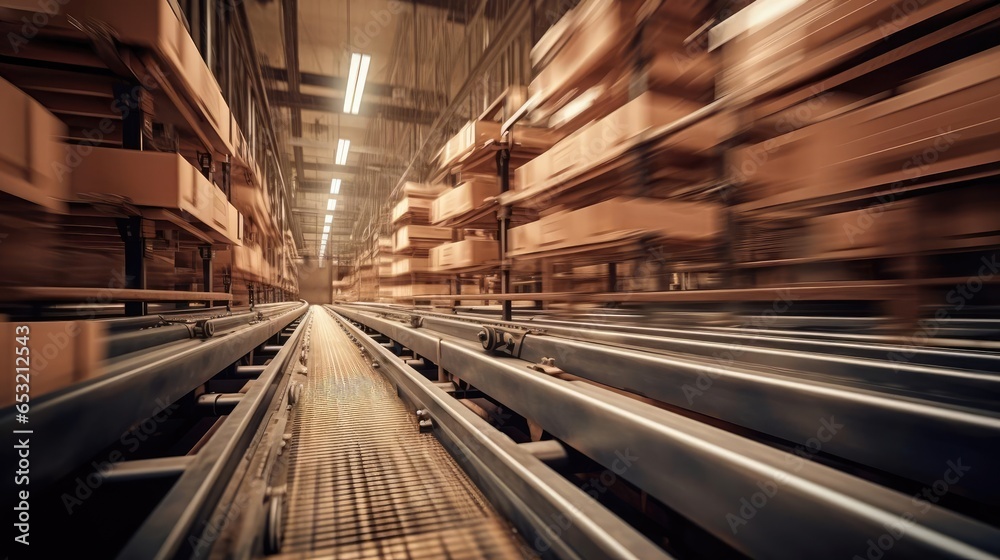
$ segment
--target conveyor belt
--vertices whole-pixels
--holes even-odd
[[[296,415],[290,447],[282,557],[421,558],[520,558],[517,538],[433,435],[419,432],[414,414],[397,397],[393,386],[365,360],[332,318],[325,313],[316,313],[313,320],[308,382]]]

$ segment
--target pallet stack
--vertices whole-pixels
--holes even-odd
[[[540,216],[539,220],[510,230],[508,258],[521,263],[532,262],[542,279],[542,292],[594,289],[594,282],[564,282],[565,278],[594,276],[593,266],[603,266],[607,280],[602,289],[610,291],[641,288],[651,280],[622,274],[651,273],[647,261],[656,256],[656,271],[662,281],[653,280],[652,287],[666,288],[671,274],[708,272],[719,267],[717,246],[723,233],[722,209],[717,197],[703,194],[717,181],[714,166],[716,147],[724,136],[726,122],[718,118],[705,120],[661,140],[649,140],[650,132],[688,117],[711,101],[715,64],[711,53],[687,54],[684,40],[696,33],[708,14],[703,3],[663,3],[636,28],[640,2],[617,2],[585,2],[573,10],[539,42],[531,54],[538,73],[529,88],[532,98],[541,101],[528,118],[566,137],[515,171],[516,191],[505,198],[506,205],[533,207]]]
[[[83,2],[53,6],[55,12],[29,3],[0,14],[0,27],[19,29],[25,19],[46,20],[33,46],[15,50],[0,70],[0,111],[9,130],[0,152],[0,201],[7,237],[0,245],[0,261],[21,263],[0,280],[0,284],[73,289],[72,294],[86,294],[88,289],[128,288],[145,301],[185,304],[213,300],[208,292],[230,292],[236,305],[246,305],[253,289],[256,303],[286,299],[297,293],[297,271],[286,199],[274,131],[263,101],[249,80],[258,73],[256,56],[244,56],[250,48],[244,35],[218,21],[221,33],[211,33],[213,44],[195,43],[179,14],[156,3]],[[114,32],[118,56],[106,65],[78,21],[97,21]],[[219,64],[210,68],[200,50],[211,47]],[[184,292],[181,296],[154,294],[151,289]],[[126,306],[128,313],[144,313],[143,304]],[[239,98],[227,98],[225,92],[239,92]]]
[[[447,188],[441,184],[408,182],[403,185],[400,199],[393,208],[391,216],[393,260],[388,271],[387,284],[391,286],[392,299],[397,302],[411,304],[428,296],[448,293],[447,279],[430,269],[429,262],[431,249],[443,241],[451,239],[452,232],[449,228],[435,227],[430,224],[430,209],[434,199]]]
[[[743,107],[744,141],[730,152],[730,174],[736,187],[741,246],[738,279],[745,286],[773,286],[807,282],[867,282],[883,280],[912,282],[918,293],[907,305],[916,312],[921,301],[940,304],[943,289],[955,279],[977,274],[981,259],[994,250],[1000,225],[984,211],[998,198],[987,177],[997,172],[1000,108],[997,102],[1000,82],[994,69],[1000,65],[1000,42],[994,32],[1000,9],[988,2],[951,3],[933,0],[910,6],[903,2],[866,2],[846,0],[782,14],[762,26],[746,29],[737,17],[715,28],[715,38],[726,62],[719,88]],[[767,228],[775,235],[760,237],[751,233]],[[918,294],[938,284],[929,299]]]

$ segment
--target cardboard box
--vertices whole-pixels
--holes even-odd
[[[651,92],[646,92],[601,120],[594,122],[559,142],[549,150],[521,166],[515,171],[517,190],[527,190],[541,186],[548,180],[561,175],[567,178],[581,174],[594,166],[612,149],[652,128],[669,124],[702,107],[700,104],[673,96]],[[676,148],[697,151],[705,150],[715,144],[715,138],[705,138],[705,134],[695,134],[685,143],[685,135],[677,135]]]
[[[392,266],[392,276],[400,276],[414,273],[427,272],[429,269],[429,259],[417,257],[398,257]]]
[[[71,189],[75,198],[92,193],[111,194],[126,197],[133,205],[178,210],[188,214],[207,227],[209,234],[219,242],[240,244],[239,214],[228,201],[225,194],[207,179],[179,154],[94,147],[88,157],[83,158],[72,174]]]
[[[420,246],[432,246],[452,239],[452,228],[447,228],[430,226],[414,225],[406,225],[397,230],[394,237],[394,248],[397,252]]]
[[[11,370],[8,381],[0,385],[0,406],[7,407],[15,402],[15,368],[27,362],[31,397],[32,401],[43,395],[100,375],[104,358],[106,330],[104,323],[97,321],[51,321],[47,322],[34,322],[0,323],[0,358]],[[17,349],[21,347],[15,339],[23,335],[16,330],[18,326],[28,326],[27,358],[16,365],[15,359],[26,354],[17,354]]]
[[[4,134],[0,136],[0,191],[4,192],[51,210],[62,210],[69,195],[69,178],[72,170],[67,160],[70,148],[61,141],[66,135],[66,128],[63,123],[32,98],[5,80],[0,79],[0,117],[4,123]]]
[[[431,284],[420,283],[416,284],[408,284],[392,287],[393,298],[408,298],[431,295],[440,295],[449,293],[449,286],[444,284]]]
[[[400,202],[394,208],[392,214],[392,223],[394,224],[400,221],[405,217],[410,216],[417,218],[418,222],[426,220],[432,204],[434,200],[429,198],[409,196],[404,196]]]
[[[458,242],[441,245],[430,250],[430,267],[432,271],[437,272],[456,270],[493,263],[499,261],[499,245],[497,241],[484,239],[468,239]]]
[[[510,255],[526,254],[570,247],[616,241],[625,232],[643,232],[655,234],[673,240],[695,242],[711,241],[718,236],[722,229],[721,209],[716,204],[680,201],[664,201],[649,199],[620,197],[577,210],[559,212],[545,217],[535,222],[510,229]]]
[[[985,69],[1000,64],[1000,48],[994,48],[929,73],[899,89],[898,95],[830,118],[755,145],[734,150],[734,163],[731,173],[737,183],[746,183],[750,200],[768,204],[787,203],[843,194],[862,189],[884,185],[885,195],[905,181],[914,181],[940,173],[953,172],[997,161],[1000,156],[1000,109],[996,94],[1000,79]],[[818,102],[814,113],[827,112],[830,101]]]
[[[529,97],[534,98],[543,105],[550,100],[557,100],[573,89],[585,89],[595,83],[609,70],[621,62],[613,53],[626,46],[622,40],[634,22],[634,18],[630,18],[631,8],[627,3],[602,1],[584,3],[567,13],[563,20],[544,35],[532,52],[532,58],[543,66],[529,85]]]
[[[952,7],[954,3],[943,0],[926,0],[914,3],[903,0],[872,1],[868,0],[842,0],[837,2],[807,3],[763,25],[751,23],[750,8],[712,28],[711,34],[713,47],[728,43],[724,49],[727,58],[720,81],[720,96],[742,90],[746,99],[759,97],[793,83],[799,83],[816,76],[875,44],[881,43],[892,35],[911,28]],[[760,5],[759,10],[767,10],[766,6]]]
[[[491,139],[499,141],[501,124],[497,122],[475,120],[468,123],[453,137],[447,142],[438,155],[439,167],[443,169],[449,168]]]
[[[482,206],[487,198],[498,196],[501,192],[496,180],[490,181],[473,180],[464,182],[458,185],[453,189],[442,194],[433,201],[430,212],[430,220],[432,224],[439,224],[447,220],[458,217],[473,211]]]
[[[903,255],[912,252],[915,248],[913,241],[917,232],[913,226],[916,222],[915,205],[909,199],[866,209],[810,218],[806,221],[805,244],[803,257],[839,258],[843,259]]]
[[[402,194],[406,196],[429,198],[434,198],[450,188],[448,185],[441,183],[421,183],[408,181],[403,183],[401,190]]]

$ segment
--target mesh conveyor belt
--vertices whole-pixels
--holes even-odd
[[[367,558],[500,558],[523,557],[512,530],[497,514],[433,435],[419,433],[414,414],[398,399],[393,386],[366,361],[327,312],[314,313],[308,382],[295,419],[289,451],[288,487],[282,557]]]

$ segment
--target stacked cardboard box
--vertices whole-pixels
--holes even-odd
[[[491,180],[475,179],[463,182],[452,189],[444,192],[434,200],[430,210],[430,223],[437,225],[469,215],[483,206],[486,200],[500,194],[500,188],[495,178]]]
[[[800,202],[823,197],[850,195],[857,191],[874,187],[889,190],[908,182],[920,182],[941,173],[950,173],[997,161],[1000,154],[1000,107],[996,95],[1000,79],[986,70],[1000,64],[1000,46],[924,74],[898,90],[896,95],[853,110],[832,111],[843,107],[841,99],[823,98],[815,102],[813,114],[833,114],[829,118],[757,144],[734,150],[734,169],[745,184],[751,208]]]
[[[449,188],[445,185],[434,183],[408,183],[404,184],[400,201],[394,207],[390,216],[393,229],[391,244],[393,257],[380,268],[380,280],[390,293],[393,300],[408,303],[416,296],[441,293],[448,288],[439,283],[440,279],[430,274],[428,263],[428,251],[433,247],[452,238],[451,228],[430,226],[430,210],[436,198]]]
[[[462,241],[440,245],[430,250],[430,267],[432,271],[439,272],[457,271],[487,265],[497,265],[499,258],[499,245],[496,240],[481,238],[468,238]]]
[[[868,0],[845,0],[836,2],[810,3],[779,13],[764,5],[752,6],[712,29],[712,46],[726,45],[725,63],[720,82],[720,94],[737,94],[742,99],[750,99],[770,90],[776,90],[794,83],[812,79],[863,51],[921,24],[960,4],[943,0],[924,0],[916,3],[905,0],[872,1]]]
[[[620,240],[627,233],[646,234],[675,241],[690,243],[713,243],[721,231],[721,207],[712,203],[634,198],[616,198],[583,208],[556,212],[531,223],[510,229],[510,256],[523,256],[572,247],[581,247]]]

